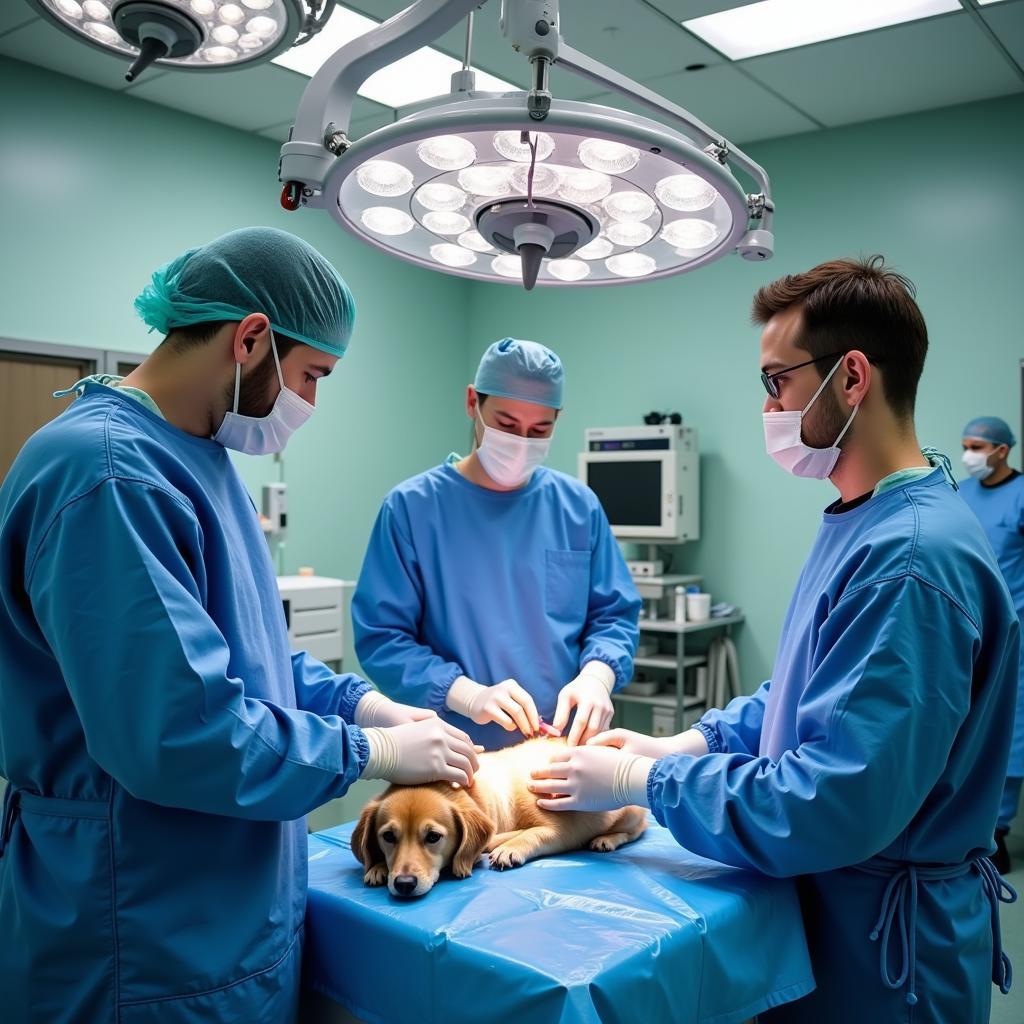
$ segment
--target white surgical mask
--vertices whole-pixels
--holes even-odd
[[[280,387],[280,391],[270,412],[262,417],[245,416],[237,412],[239,399],[241,363],[236,363],[233,409],[225,414],[223,421],[212,439],[228,448],[250,455],[263,455],[282,451],[293,433],[308,420],[314,410],[314,406],[285,386],[274,338],[271,332],[271,346]]]
[[[963,465],[970,476],[981,481],[987,479],[994,471],[994,467],[987,463],[988,453],[979,451],[965,450],[961,457]]]
[[[783,468],[795,476],[825,480],[831,474],[841,453],[838,446],[855,418],[859,405],[853,411],[833,445],[826,448],[812,448],[804,443],[801,436],[802,420],[824,389],[843,361],[842,356],[832,368],[803,410],[771,412],[762,413],[767,453]]]
[[[501,486],[511,488],[522,486],[528,482],[536,469],[546,460],[552,438],[525,438],[486,426],[478,410],[478,414],[483,431],[483,436],[478,448],[478,457],[487,475]]]

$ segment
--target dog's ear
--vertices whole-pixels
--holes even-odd
[[[377,839],[376,815],[383,801],[379,798],[374,798],[364,807],[357,825],[351,836],[351,849],[357,860],[359,860],[367,870],[385,860],[384,856]]]
[[[459,843],[452,859],[452,872],[457,879],[469,877],[477,860],[483,852],[493,832],[492,821],[469,799],[453,806],[455,819],[459,834]]]

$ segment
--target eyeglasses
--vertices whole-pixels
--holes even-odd
[[[770,374],[762,371],[761,380],[769,397],[777,400],[780,396],[776,382],[776,378],[789,373],[795,370],[828,359],[837,358],[845,353],[842,352],[832,352],[783,369]]]

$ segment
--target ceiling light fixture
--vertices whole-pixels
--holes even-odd
[[[335,0],[30,0],[34,7],[64,31],[92,45],[132,62],[125,79],[132,82],[152,63],[187,71],[222,71],[264,62],[285,50],[308,42],[323,28],[335,7]]]
[[[769,258],[773,250],[771,189],[765,170],[685,109],[567,45],[559,33],[558,0],[501,0],[499,26],[514,49],[530,61],[530,91],[479,91],[470,63],[473,13],[482,0],[421,0],[346,45],[326,61],[307,86],[278,168],[284,208],[323,208],[348,232],[386,253],[423,267],[482,281],[521,280],[524,286],[600,286],[655,279],[691,270],[734,252],[751,261]],[[355,93],[366,79],[450,30],[464,17],[468,20],[464,68],[452,76],[450,93],[421,102],[413,112],[354,141],[348,134]],[[651,118],[600,105],[555,98],[549,88],[549,69],[555,63],[654,112]],[[736,177],[737,171],[754,183],[749,193]]]

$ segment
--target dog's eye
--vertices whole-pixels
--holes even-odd
[[[425,835],[425,842],[430,845],[437,844],[443,838],[441,833],[431,830]]]
[[[390,829],[381,833],[380,838],[382,841],[389,844],[393,844],[397,841],[395,833]]]

